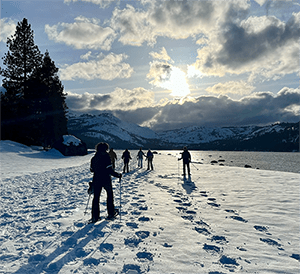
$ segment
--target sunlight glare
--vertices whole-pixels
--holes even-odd
[[[189,86],[186,80],[186,75],[183,71],[176,67],[172,67],[172,70],[171,70],[169,79],[162,84],[164,88],[168,89],[172,91],[171,95],[175,97],[184,97],[191,93],[190,92]]]

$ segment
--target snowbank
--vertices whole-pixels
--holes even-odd
[[[154,159],[154,172],[136,168],[137,164],[135,160],[131,163],[131,172],[123,176],[120,186],[118,179],[114,179],[115,204],[118,208],[121,204],[121,216],[114,221],[103,220],[94,225],[87,225],[87,221],[90,217],[90,200],[87,216],[84,213],[88,199],[87,191],[92,175],[89,170],[90,155],[86,157],[52,158],[41,152],[37,155],[23,147],[17,148],[9,144],[11,150],[1,151],[1,163],[13,160],[16,165],[25,168],[22,162],[27,161],[27,171],[18,171],[18,176],[3,172],[0,191],[1,218],[0,249],[0,272],[25,274],[56,273],[192,273],[299,273],[299,174],[291,173],[205,165],[192,166],[192,178],[184,181],[181,175],[181,164],[175,155],[157,154]],[[101,197],[101,216],[106,217],[105,190]],[[50,164],[47,170],[46,165],[32,172],[36,160]],[[120,159],[117,163],[117,172],[123,168]],[[122,152],[117,151],[119,160]],[[85,159],[80,164],[77,159]]]

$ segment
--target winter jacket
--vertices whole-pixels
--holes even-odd
[[[109,154],[106,152],[97,152],[93,158],[91,160],[91,171],[94,172],[93,183],[95,184],[99,184],[104,185],[110,183],[111,183],[111,175],[115,177],[119,177],[119,174],[113,170],[111,160]]]

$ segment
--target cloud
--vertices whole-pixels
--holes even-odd
[[[254,80],[257,76],[270,77],[281,77],[287,74],[298,72],[299,68],[299,52],[300,48],[299,44],[300,28],[300,13],[293,13],[292,17],[285,23],[273,16],[251,17],[241,21],[235,21],[229,20],[223,24],[218,33],[210,37],[209,45],[198,50],[198,59],[194,66],[203,73],[210,75],[224,76],[227,73],[238,74],[247,73],[251,73],[250,80]]]
[[[228,81],[230,82],[223,83],[219,83],[211,87],[208,87],[206,90],[207,92],[212,93],[225,95],[228,94],[248,95],[256,88],[250,84],[245,82],[246,81]]]
[[[148,16],[147,12],[143,11],[138,11],[133,7],[131,5],[127,5],[126,9],[120,10],[119,8],[115,8],[110,23],[112,28],[118,32],[120,36],[119,41],[125,45],[140,46],[146,41],[150,45],[154,45],[156,41],[155,34],[153,34],[153,27],[148,22]]]
[[[66,66],[60,69],[60,80],[72,80],[81,79],[90,80],[97,79],[108,80],[112,80],[118,78],[130,78],[133,72],[133,68],[127,63],[123,62],[128,56],[124,54],[115,54],[111,53],[103,57],[105,58],[95,60],[91,60],[87,62],[81,62]]]
[[[129,90],[117,88],[115,91],[109,94],[90,94],[86,93],[81,95],[69,93],[66,101],[70,110],[77,110],[89,112],[96,110],[110,111],[120,119],[146,126],[158,131],[172,129],[181,128],[189,126],[223,126],[265,125],[279,121],[284,122],[299,122],[300,100],[300,88],[294,89],[286,87],[281,90],[275,95],[270,92],[264,92],[254,93],[239,100],[234,100],[226,96],[201,96],[197,98],[188,98],[176,99],[160,104],[155,104],[153,92],[140,88]]]
[[[180,68],[173,66],[166,62],[154,61],[150,63],[150,70],[148,74],[147,73],[147,78],[151,80],[150,83],[155,86],[163,88],[171,91],[170,95],[177,97],[182,97],[186,96],[190,93],[189,86],[186,80],[186,73],[181,70]]]
[[[99,5],[102,8],[104,8],[110,5],[111,3],[117,1],[115,0],[80,0],[83,2],[88,2]],[[78,0],[64,0],[64,3],[78,2]]]
[[[76,94],[69,91],[66,100],[68,106],[70,110],[83,111],[99,110],[112,111],[126,111],[124,112],[145,108],[152,107],[154,104],[154,93],[143,88],[135,88],[131,90],[125,89],[117,88],[109,94],[92,94],[88,93],[80,94]]]
[[[112,43],[115,39],[116,35],[113,29],[109,27],[104,27],[100,26],[100,22],[96,19],[89,19],[82,16],[75,18],[75,23],[58,23],[57,25],[51,26],[47,24],[45,26],[45,31],[50,39],[60,43],[64,43],[67,45],[75,47],[77,49],[95,49],[110,50]]]
[[[167,80],[170,76],[170,74],[172,70],[172,65],[166,62],[154,61],[152,62],[150,62],[150,69],[148,75],[147,73],[147,77],[148,79],[152,79],[154,80],[150,81],[151,84],[157,86],[161,86],[161,84]]]
[[[80,56],[80,58],[84,60],[88,60],[91,56],[92,52],[90,51],[89,51],[85,54]]]
[[[254,93],[239,100],[234,100],[226,96],[201,96],[192,100],[174,100],[157,109],[156,114],[142,125],[148,126],[155,130],[163,130],[180,128],[193,125],[194,126],[234,126],[267,124],[281,121],[298,122],[299,118],[300,88],[296,89],[284,88],[275,95],[269,92]]]
[[[7,18],[3,18],[1,19],[0,20],[0,30],[1,28],[0,35],[0,42],[2,42],[6,43],[8,37],[9,37],[15,33],[16,29],[16,23],[11,19]]]
[[[160,53],[155,52],[151,52],[149,53],[152,57],[153,59],[157,59],[170,62],[174,63],[172,62],[175,62],[171,59],[166,50],[163,46]]]
[[[171,0],[169,1],[140,1],[144,5],[144,9],[138,9],[129,4],[128,3],[124,9],[115,8],[111,21],[111,27],[118,32],[120,36],[119,41],[125,45],[141,46],[145,42],[152,47],[156,42],[157,37],[168,37],[174,39],[184,39],[190,37],[194,37],[200,33],[209,34],[215,27],[218,21],[218,18],[222,17],[223,11],[224,1],[181,1]]]

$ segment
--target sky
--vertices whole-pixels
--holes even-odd
[[[96,114],[100,111],[108,111],[122,120],[149,127],[155,130],[165,130],[192,126],[232,126],[263,125],[278,122],[298,122],[300,118],[299,58],[300,48],[300,1],[246,0],[152,1],[148,0],[122,1],[85,0],[19,1],[9,1],[1,0],[1,11],[0,57],[8,51],[6,44],[7,38],[15,33],[16,24],[26,17],[35,35],[35,43],[43,54],[48,49],[51,58],[59,69],[59,76],[68,95],[66,101],[70,112],[86,112]],[[0,66],[4,67],[1,59]]]

